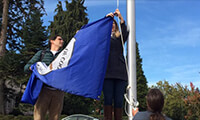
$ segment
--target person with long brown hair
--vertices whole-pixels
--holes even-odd
[[[104,98],[104,120],[112,120],[112,114],[114,111],[114,119],[117,120],[122,120],[123,108],[123,97],[127,83],[127,78],[128,80],[125,64],[125,60],[123,54],[123,45],[121,41],[121,37],[123,37],[123,40],[126,41],[128,36],[128,33],[126,25],[124,20],[119,10],[117,8],[114,13],[111,13],[107,14],[107,17],[114,17],[115,15],[119,17],[120,21],[121,30],[122,34],[120,34],[120,31],[116,21],[114,20],[112,28],[112,31],[110,43],[110,50],[109,57],[106,74],[105,76],[103,88]],[[114,110],[112,106],[114,102]]]
[[[159,89],[150,89],[146,97],[147,107],[147,111],[141,112],[139,112],[135,115],[133,120],[172,120],[166,116],[162,114],[162,110],[164,105],[164,97],[162,93]]]

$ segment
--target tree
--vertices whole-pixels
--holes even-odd
[[[16,53],[12,51],[5,53],[5,56],[0,59],[0,71],[1,81],[3,81],[3,86],[1,88],[4,94],[4,96],[2,96],[3,102],[4,103],[0,103],[1,104],[5,105],[6,103],[6,101],[14,100],[15,102],[16,95],[18,95],[20,91],[20,82],[19,80],[24,76],[22,72],[23,71],[22,62],[21,62],[23,58],[22,55]],[[3,106],[2,111],[4,111],[0,114],[4,114],[5,112],[5,106]],[[17,86],[16,90],[15,87],[15,86]],[[9,86],[11,87],[6,87]]]
[[[66,11],[63,10],[61,1],[59,1],[58,5],[57,3],[57,7],[54,11],[58,13],[54,16],[54,21],[52,22],[48,28],[50,32],[50,35],[53,36],[57,34],[61,35],[64,40],[65,40],[65,44],[64,46],[71,40],[77,31],[78,30],[84,25],[88,23],[87,13],[85,11],[87,10],[86,7],[83,6],[84,2],[84,0],[72,0],[70,4],[68,1],[69,0],[66,0]]]
[[[83,98],[85,97],[69,94],[65,94],[64,105],[63,104],[63,109],[62,113],[65,114],[69,115],[76,114],[91,114],[94,109],[93,102],[93,100],[89,98]]]
[[[72,0],[69,4],[68,0],[65,1],[66,5],[66,11],[64,11],[62,5],[61,1],[58,2],[57,7],[55,10],[56,14],[54,17],[54,22],[53,20],[48,28],[50,32],[50,36],[59,35],[64,39],[65,43],[64,47],[70,40],[71,40],[77,31],[78,30],[84,25],[88,23],[87,13],[84,11],[86,11],[86,7],[84,7],[84,0]],[[67,114],[82,113],[87,114],[91,113],[92,109],[92,105],[93,101],[92,99],[84,98],[82,97],[69,94],[67,94],[65,95],[64,104],[64,108],[63,113]]]
[[[10,50],[19,51],[23,45],[21,42],[21,38],[20,35],[22,34],[21,31],[23,24],[25,20],[29,15],[29,11],[34,9],[36,8],[41,10],[44,11],[43,4],[44,4],[43,0],[10,0],[9,9],[9,16],[8,20],[9,24],[8,23],[7,42],[7,49]],[[30,4],[34,4],[37,6],[33,7],[30,7]]]
[[[0,41],[0,57],[4,56],[5,52],[6,37],[7,30],[8,20],[8,8],[9,2],[10,1],[6,0],[1,1],[3,2],[3,10],[2,19],[3,17],[2,22],[1,32]]]
[[[187,112],[186,116],[184,117],[188,120],[199,120],[200,118],[200,92],[198,88],[195,89],[195,86],[191,83],[190,82],[191,91],[189,91],[188,95],[184,100],[186,106]]]
[[[148,90],[147,81],[142,68],[142,60],[140,56],[138,47],[138,43],[136,43],[136,67],[137,83],[137,98],[139,102],[139,110],[144,111],[142,110],[146,110],[146,101],[145,97],[147,94]]]
[[[40,10],[42,9],[36,8],[37,4],[33,2],[30,2],[28,5],[30,9],[28,10],[28,14],[25,19],[22,25],[21,32],[22,33],[18,35],[21,37],[21,42],[23,46],[21,48],[20,52],[22,56],[23,59],[21,61],[21,68],[25,67],[24,66],[38,50],[45,49],[45,48],[47,45],[47,31],[45,26],[43,26],[43,22],[41,19],[41,17],[45,14]],[[16,108],[14,109],[24,113],[28,111],[25,110],[29,110],[33,108],[32,107],[22,104],[19,105],[20,101],[20,99],[16,99],[16,103],[19,103],[15,106]],[[25,76],[22,68],[21,73],[23,76],[24,77],[20,77],[17,81],[21,84],[21,86],[27,83],[29,75],[30,74],[25,74]],[[19,98],[21,98],[22,93],[20,93],[16,96]]]
[[[10,1],[6,0],[1,1],[3,2],[3,12],[2,17],[3,17],[1,29],[0,44],[0,59],[3,59],[1,58],[5,55],[5,51],[6,37],[7,29],[8,19],[7,21],[8,17],[8,6],[9,2]],[[4,110],[4,93],[3,91],[4,81],[1,77],[0,82],[0,114],[4,114],[5,113]]]
[[[44,15],[41,10],[36,8],[34,4],[30,4],[31,9],[32,8],[29,12],[29,14],[26,18],[24,24],[23,22],[22,30],[22,34],[19,36],[23,39],[22,40],[23,45],[21,50],[20,51],[24,56],[24,63],[27,63],[36,52],[42,49],[46,49],[45,48],[47,45],[47,37],[48,37],[46,28],[41,24],[43,24],[43,20],[42,22],[41,17]]]
[[[23,74],[15,74],[23,71],[24,70],[19,69],[24,67],[20,66],[21,67],[17,66],[22,64],[23,60],[22,62],[19,58],[15,60],[14,61],[13,58],[17,58],[14,56],[20,56],[15,53],[20,51],[22,45],[20,36],[19,36],[21,32],[22,24],[25,18],[27,17],[29,8],[27,5],[32,4],[37,4],[37,8],[39,9],[43,9],[42,2],[43,4],[43,0],[30,0],[32,1],[26,0],[4,0],[5,5],[8,7],[4,7],[1,4],[0,7],[1,8],[3,8],[3,12],[2,14],[2,9],[0,11],[0,20],[2,20],[2,24],[0,24],[1,31],[0,46],[0,56],[1,56],[5,55],[6,57],[5,58],[1,57],[1,65],[6,66],[4,65],[7,65],[2,63],[9,62],[11,66],[12,65],[14,64],[15,66],[0,67],[0,72],[1,76],[0,83],[0,114],[5,114],[4,105],[6,98],[4,97],[8,94],[4,93],[7,92],[4,86],[5,84],[4,82],[12,78],[12,80],[20,80],[15,78],[19,78],[18,77]],[[20,67],[15,69],[18,70],[16,72],[12,69],[16,67]],[[14,62],[18,61],[17,65]],[[3,0],[0,0],[1,3],[3,1]],[[5,14],[6,12],[7,10],[7,15]],[[8,61],[13,60],[12,62]],[[8,45],[7,46],[7,47],[4,46]],[[19,57],[22,58],[22,57],[23,56]],[[13,81],[16,82],[18,81]]]
[[[187,87],[183,87],[182,85],[178,83],[174,85],[168,85],[170,84],[166,81],[159,81],[156,86],[153,86],[159,89],[163,92],[165,100],[163,111],[163,113],[167,115],[169,117],[175,120],[183,120],[186,118],[184,117],[186,114],[186,110],[187,112],[186,107],[184,101],[184,100],[187,96],[188,95],[188,91]]]
[[[20,51],[20,52],[23,56],[21,67],[23,68],[25,65],[38,50],[45,49],[45,48],[47,45],[47,32],[46,27],[42,25],[43,23],[42,19],[40,18],[44,15],[41,10],[36,7],[34,3],[30,3],[29,5],[29,9],[30,7],[29,13],[24,22],[22,27],[22,31],[20,36],[22,39],[22,41],[23,45],[21,50]],[[32,111],[33,107],[29,105],[25,104],[16,104],[16,109],[23,113],[27,114],[27,112]],[[30,75],[28,74],[26,74],[24,75],[24,71],[23,70],[21,71],[24,76],[19,79],[18,78],[18,82],[22,85],[24,85],[26,84],[28,80]],[[18,103],[20,102],[20,99],[15,101]],[[17,95],[21,98],[21,96],[22,94]]]

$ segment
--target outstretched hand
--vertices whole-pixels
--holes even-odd
[[[114,13],[117,17],[118,16],[122,24],[124,21],[124,20],[119,10],[120,9],[116,9]]]
[[[112,12],[107,14],[106,17],[110,17],[109,16],[111,17],[118,16],[122,24],[124,21],[124,20],[119,10],[120,9],[116,9],[114,13],[112,13]]]
[[[112,13],[109,13],[105,16],[108,17],[111,16],[109,17],[114,17],[114,13],[110,12]]]

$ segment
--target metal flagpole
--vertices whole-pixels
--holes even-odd
[[[132,107],[129,103],[128,110],[129,116],[129,120],[133,120],[132,109],[137,106],[137,89],[136,72],[136,48],[135,31],[135,0],[127,0],[127,23],[129,31],[128,44],[128,59],[129,75],[128,84],[129,82],[128,97],[129,100],[133,105],[134,106]]]

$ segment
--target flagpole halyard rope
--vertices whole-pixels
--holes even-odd
[[[118,22],[119,26],[118,24],[120,31],[120,33],[121,41],[123,49],[123,54],[125,49],[124,46],[124,41],[121,27],[119,16],[116,18],[118,18]],[[126,57],[125,58],[124,56],[125,60],[126,69],[127,73],[129,79],[129,74],[128,65]],[[117,0],[117,9],[119,9],[119,0]]]
[[[127,92],[125,95],[124,93],[125,101],[126,99],[124,110],[125,108],[125,112],[129,118],[130,117],[133,116],[129,114],[126,109],[127,103],[134,109],[137,108],[138,104],[139,105],[138,101],[132,100],[135,102],[131,103],[127,96]],[[119,16],[117,18],[120,31],[121,40],[123,49],[123,54],[125,49],[124,46],[124,42],[121,26]],[[129,79],[130,72],[129,74],[129,72],[127,59],[128,58],[124,57],[125,61],[125,63],[128,79]],[[126,90],[128,93],[128,91],[131,87],[132,86],[128,85]],[[119,9],[119,0],[117,0],[117,9]]]

